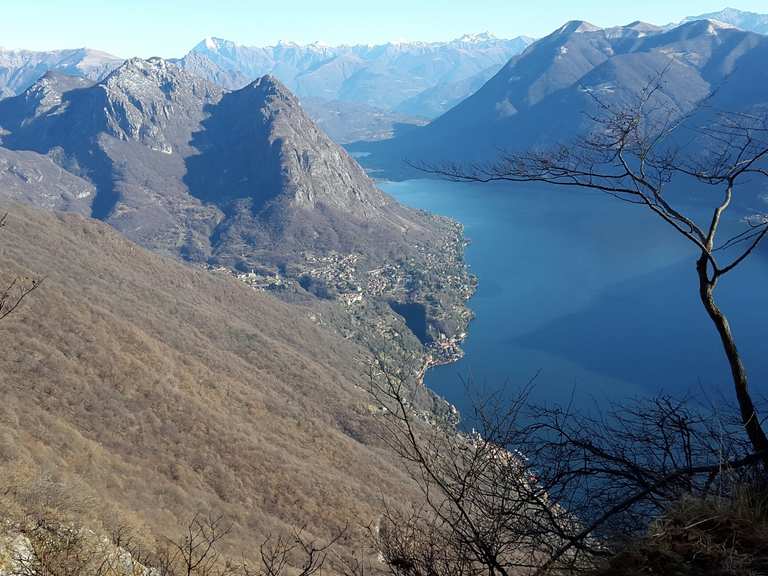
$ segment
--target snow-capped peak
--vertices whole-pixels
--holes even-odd
[[[730,23],[726,22],[716,19],[709,19],[709,26],[714,29],[738,29],[738,27]]]
[[[494,35],[488,32],[481,32],[483,33],[466,34],[456,40],[456,42],[460,43],[471,44],[477,44],[492,41],[497,39]]]
[[[568,22],[558,29],[554,34],[561,34],[565,35],[585,33],[595,32],[600,30],[600,28],[591,24],[589,22],[577,20],[573,20]]]

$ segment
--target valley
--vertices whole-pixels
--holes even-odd
[[[630,576],[628,565],[652,576],[739,576],[768,568],[764,473],[768,463],[768,436],[765,431],[768,240],[768,15],[691,1],[671,6],[526,5],[441,6],[439,18],[423,4],[402,2],[356,9],[342,3],[251,5],[135,1],[137,13],[83,2],[48,6],[43,18],[21,4],[3,8],[34,46],[0,50],[0,395],[0,576]],[[108,49],[58,49],[74,38]],[[499,33],[465,33],[482,21]],[[424,40],[401,39],[410,29],[427,35]],[[286,31],[299,41],[276,41]]]

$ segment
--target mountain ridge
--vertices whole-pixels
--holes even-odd
[[[768,102],[768,96],[759,92],[748,93],[757,79],[766,75],[757,62],[768,49],[767,37],[709,20],[697,20],[669,29],[634,23],[626,27],[599,29],[581,22],[568,23],[533,44],[522,54],[515,57],[478,91],[423,128],[417,128],[393,140],[370,144],[358,143],[350,147],[353,151],[372,153],[362,161],[371,168],[390,170],[387,175],[410,174],[403,166],[395,166],[399,158],[407,157],[414,163],[464,162],[493,160],[500,150],[518,150],[550,146],[567,142],[590,128],[589,115],[596,108],[591,93],[597,93],[608,103],[624,102],[664,70],[661,93],[671,108],[681,114],[691,110],[715,90],[717,100],[725,104],[726,93],[734,106],[753,106]]]
[[[179,61],[182,66],[227,82],[226,88],[240,88],[243,82],[265,74],[274,74],[299,96],[361,103],[378,108],[391,110],[420,92],[440,85],[461,81],[493,66],[499,67],[530,43],[530,38],[522,37],[509,40],[498,39],[486,33],[466,36],[447,42],[406,42],[375,45],[352,45],[330,46],[317,43],[302,45],[291,42],[262,47],[238,45],[234,42],[218,38],[207,38],[196,45],[189,54]],[[417,116],[432,114],[431,109],[412,107],[404,112]]]
[[[0,98],[19,94],[29,87],[48,71],[55,71],[96,81],[103,79],[108,73],[122,63],[122,59],[102,51],[85,48],[54,50],[46,52],[41,52],[26,50],[8,50],[0,48]]]

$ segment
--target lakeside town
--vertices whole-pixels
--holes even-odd
[[[340,333],[346,338],[358,338],[379,348],[382,342],[393,342],[393,355],[417,355],[422,359],[414,379],[421,384],[427,370],[433,367],[454,362],[463,357],[462,344],[467,335],[467,328],[473,316],[466,304],[476,290],[477,278],[469,272],[464,261],[464,250],[467,244],[460,224],[450,221],[449,232],[439,246],[417,245],[415,253],[395,262],[386,262],[372,267],[364,254],[356,252],[346,254],[331,252],[323,255],[305,251],[288,271],[275,269],[254,269],[244,272],[221,266],[206,266],[207,270],[232,276],[255,290],[267,292],[286,298],[308,293],[319,298],[320,310],[311,312],[310,318]],[[414,314],[403,313],[401,307],[411,307]]]

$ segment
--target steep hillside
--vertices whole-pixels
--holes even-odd
[[[325,537],[348,522],[353,526],[373,520],[381,496],[406,497],[411,485],[372,438],[368,396],[361,391],[363,367],[352,360],[365,354],[361,348],[322,329],[311,320],[318,311],[310,307],[290,307],[231,278],[196,269],[147,252],[102,223],[74,215],[54,214],[16,205],[1,206],[10,216],[0,238],[0,274],[3,282],[17,274],[46,278],[41,288],[0,325],[5,349],[0,362],[0,468],[6,482],[14,470],[69,487],[92,514],[107,522],[114,513],[159,535],[174,536],[195,511],[225,514],[234,525],[230,548],[251,555],[265,533],[305,524],[312,535]]]
[[[593,126],[589,115],[597,110],[594,94],[607,103],[627,101],[664,70],[662,97],[667,108],[677,114],[687,113],[717,88],[717,97],[707,102],[715,107],[737,111],[768,103],[768,94],[762,89],[765,70],[761,63],[768,54],[768,38],[713,21],[694,21],[670,30],[637,22],[624,27],[601,29],[584,22],[570,22],[532,45],[522,54],[514,58],[476,93],[424,128],[413,130],[394,140],[371,146],[362,145],[353,149],[372,152],[372,165],[396,169],[402,158],[428,162],[486,160],[495,157],[500,149],[517,150],[534,147],[544,147],[568,140]]]

